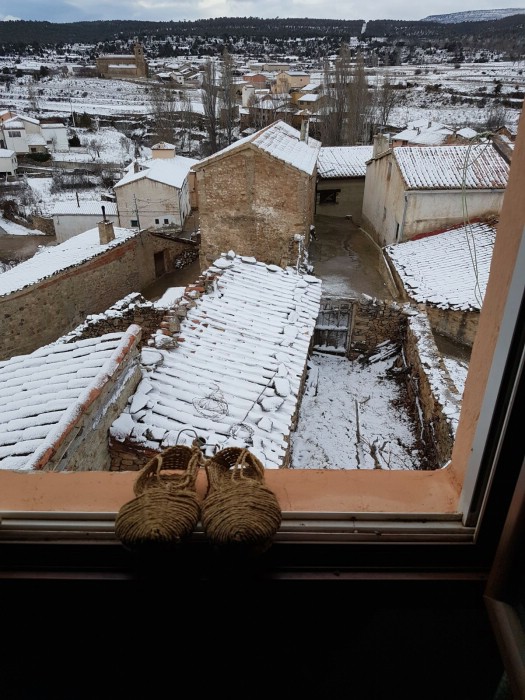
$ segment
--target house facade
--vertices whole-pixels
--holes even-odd
[[[192,208],[192,198],[194,198],[195,176],[189,169],[200,161],[194,159],[174,155],[174,148],[165,148],[170,144],[157,144],[152,148],[153,158],[141,164],[136,161],[130,166],[126,175],[114,186],[117,202],[119,220],[131,228],[150,229],[159,229],[166,227],[181,229]]]
[[[50,212],[53,221],[56,238],[58,243],[62,243],[72,237],[91,229],[95,228],[100,220],[104,216],[107,221],[111,221],[115,226],[119,226],[118,219],[118,212],[116,203],[112,202],[92,200],[81,200],[77,202],[70,200],[65,200],[54,205]]]
[[[42,153],[68,150],[67,127],[61,123],[43,123],[39,120],[23,115],[14,115],[0,122],[0,147],[11,150],[20,155],[31,153]]]
[[[309,246],[310,228],[314,219],[315,187],[317,169],[316,165],[320,143],[279,120],[255,133],[246,137],[193,166],[197,179],[197,193],[201,238],[200,262],[202,270],[206,268],[225,251],[233,250],[240,255],[253,256],[262,262],[284,266],[295,265],[302,249]]]
[[[15,175],[16,171],[18,167],[18,163],[16,153],[12,150],[8,149],[0,148],[0,174],[11,175]]]
[[[509,164],[489,142],[474,146],[465,145],[412,147],[406,146],[383,150],[375,142],[374,155],[367,164],[363,202],[362,219],[363,225],[380,247],[409,240],[418,234],[459,224],[465,220],[488,218],[499,214],[502,204],[508,177]]]
[[[358,226],[361,222],[366,170],[366,164],[372,156],[373,146],[352,146],[350,147],[320,147],[317,168],[318,173],[316,197],[316,214],[340,217],[350,216]]]

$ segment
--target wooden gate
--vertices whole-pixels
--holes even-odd
[[[315,327],[314,338],[314,349],[335,354],[345,355],[348,347],[353,314],[353,301],[329,298],[321,299],[321,307]]]

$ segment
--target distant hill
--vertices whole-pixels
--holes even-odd
[[[490,21],[496,20],[515,15],[521,14],[525,14],[525,8],[508,8],[506,9],[477,10],[427,16],[420,21],[425,22],[456,23],[467,22]]]

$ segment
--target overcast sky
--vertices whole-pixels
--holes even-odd
[[[288,17],[301,17],[343,19],[408,19],[419,20],[429,15],[483,9],[502,9],[510,7],[525,7],[525,2],[514,4],[508,0],[430,0],[424,3],[415,3],[411,0],[378,0],[373,5],[355,0],[348,0],[327,6],[326,0],[288,0],[284,6],[281,0],[26,0],[20,5],[0,0],[0,19],[46,20],[52,22],[65,22],[122,19],[154,21],[172,21],[203,19],[215,17],[258,17],[265,18]]]

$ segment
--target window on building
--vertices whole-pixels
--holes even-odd
[[[19,131],[9,130],[11,131],[8,131],[9,136],[15,138],[20,138],[21,136],[21,132]]]
[[[323,190],[318,191],[318,203],[322,205],[325,204],[337,204],[339,194],[341,190],[339,189],[329,189]]]
[[[387,168],[387,180],[390,180],[391,176],[392,168],[392,162],[389,162]]]
[[[169,224],[169,220],[168,218],[164,218],[164,224],[167,225]]]
[[[138,227],[138,220],[136,219],[131,219],[130,223],[131,227]]]
[[[157,217],[155,220],[155,224],[158,225],[159,225],[160,221]]]

